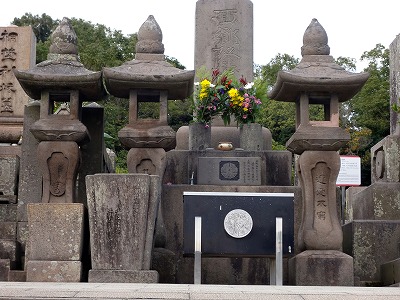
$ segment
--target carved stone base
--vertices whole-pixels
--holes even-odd
[[[26,265],[27,277],[26,281],[29,282],[81,282],[82,264],[80,261],[28,261]]]
[[[306,286],[354,286],[353,258],[350,256],[339,251],[329,250],[319,251],[321,250],[307,250],[297,255],[289,260],[289,285]]]

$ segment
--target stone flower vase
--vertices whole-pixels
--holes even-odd
[[[261,124],[255,123],[247,123],[249,124],[245,124],[241,125],[240,130],[240,148],[250,151],[259,151],[264,150],[263,147],[262,128]]]
[[[211,126],[207,126],[203,123],[190,123],[189,126],[189,150],[205,150],[210,147],[211,147]]]

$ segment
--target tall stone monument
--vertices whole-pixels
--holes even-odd
[[[24,107],[29,101],[29,96],[24,92],[13,73],[13,69],[25,70],[29,69],[35,65],[36,53],[36,38],[30,27],[13,27],[0,27],[1,66],[0,81],[0,142],[5,143],[17,143],[22,134]]]
[[[0,267],[1,271],[0,280],[18,280],[13,276],[22,268],[21,251],[24,246],[20,241],[18,237],[19,227],[17,223],[17,208],[18,186],[20,175],[21,146],[16,144],[20,141],[22,135],[24,118],[24,107],[29,101],[29,97],[25,93],[14,75],[13,70],[18,69],[26,70],[34,66],[36,57],[36,39],[31,27],[21,27],[11,26],[9,27],[0,27],[0,55],[1,59],[0,72],[0,184]]]
[[[101,79],[101,72],[93,72],[84,68],[79,59],[77,44],[77,37],[68,19],[64,18],[51,36],[51,44],[47,60],[26,71],[22,70],[14,70],[15,75],[27,94],[32,98],[41,101],[40,110],[40,119],[31,125],[30,130],[39,142],[37,149],[37,158],[41,172],[43,184],[41,204],[28,204],[28,221],[29,229],[28,254],[26,266],[28,281],[80,281],[83,272],[81,263],[83,246],[84,218],[85,207],[76,196],[76,187],[77,171],[80,161],[80,146],[90,139],[86,126],[80,121],[82,101],[92,101],[101,99],[105,94]],[[49,276],[42,276],[45,272]]]
[[[298,234],[298,250],[303,251],[290,260],[290,284],[301,285],[353,285],[353,258],[341,252],[342,246],[342,231],[337,212],[336,195],[336,181],[340,166],[340,159],[337,151],[350,140],[349,134],[339,127],[339,103],[348,100],[358,92],[368,78],[369,73],[349,73],[335,63],[330,51],[326,32],[317,20],[313,19],[304,34],[301,52],[303,57],[299,65],[292,70],[279,72],[275,86],[269,94],[271,99],[295,102],[296,106],[296,131],[286,144],[288,149],[299,156],[297,167],[303,197],[302,214],[302,221]],[[310,105],[322,105],[324,112],[324,120],[314,120],[310,114]]]
[[[237,77],[243,76],[249,83],[253,78],[253,3],[249,0],[199,0],[196,5],[195,44],[195,69],[197,70],[202,66],[206,66],[209,70],[214,69],[218,69],[222,71],[233,68]]]

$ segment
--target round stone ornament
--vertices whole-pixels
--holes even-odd
[[[234,209],[228,213],[225,217],[224,222],[224,229],[231,237],[236,238],[242,238],[246,236],[251,232],[253,225],[253,221],[251,215],[247,211],[240,209]]]

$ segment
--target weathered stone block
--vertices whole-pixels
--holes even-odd
[[[104,282],[125,283],[158,283],[158,272],[153,270],[94,270],[89,270],[89,282]]]
[[[97,237],[90,240],[91,246],[92,268],[96,270],[141,270],[143,262],[148,210],[149,197],[150,193],[150,176],[145,174],[98,174],[86,176],[86,180],[89,218],[91,237]]]
[[[1,222],[0,225],[0,239],[12,240],[16,240],[17,234],[16,236],[17,228],[17,222]]]
[[[0,195],[16,195],[17,190],[18,186],[19,160],[19,156],[6,157],[8,156],[0,156]]]
[[[293,285],[322,286],[354,286],[353,263],[353,258],[339,251],[327,250],[307,250],[297,255],[289,260],[289,284]]]
[[[400,153],[400,136],[389,135],[384,138],[371,148],[371,182],[373,183],[382,181],[385,182],[400,182],[400,163],[399,159]]]
[[[381,279],[384,285],[387,286],[392,285],[398,283],[400,283],[400,259],[397,259],[390,261],[381,265]]]
[[[0,222],[15,222],[17,219],[17,205],[15,204],[0,204]]]
[[[244,158],[230,157],[219,158],[217,157],[199,157],[197,173],[197,184],[222,185],[261,185],[261,157],[248,157]]]
[[[32,260],[27,262],[26,267],[26,281],[29,282],[80,282],[81,278],[82,269],[82,265],[80,261],[42,261]]]
[[[83,241],[83,228],[84,208],[83,204],[74,203],[54,204],[43,203],[41,204],[28,204],[29,242],[28,240],[29,254],[28,260],[38,260],[77,261],[81,260],[82,247]]]
[[[20,247],[19,243],[14,240],[0,240],[0,258],[3,259],[8,259],[10,260],[11,268],[15,268],[19,266],[20,254]]]
[[[366,221],[360,220],[355,220],[343,226],[344,243],[343,244],[343,251],[354,258],[354,271],[355,281],[363,285],[363,283],[379,283],[381,281],[380,266],[382,264],[399,257],[400,229],[400,221],[396,221],[370,220]]]
[[[376,182],[354,195],[352,203],[353,209],[353,220],[400,220],[400,182]]]

